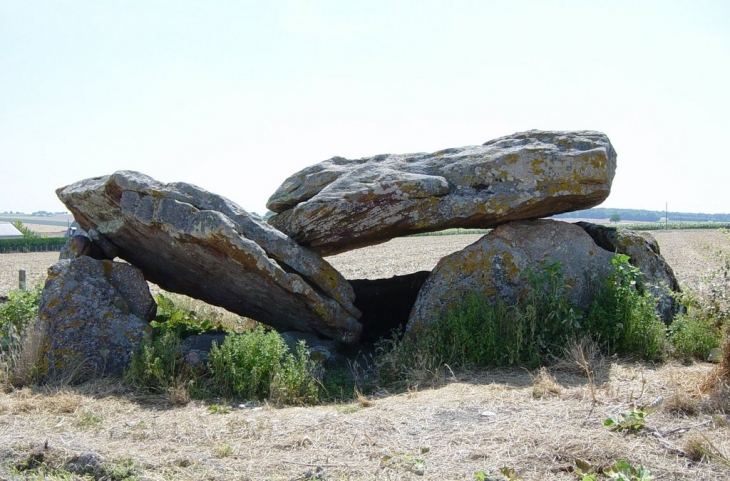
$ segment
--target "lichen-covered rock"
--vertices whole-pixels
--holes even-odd
[[[108,258],[101,247],[91,239],[84,235],[74,235],[69,238],[61,249],[59,255],[59,259],[73,259],[82,256],[87,256],[99,260]]]
[[[538,270],[546,262],[560,262],[565,282],[571,287],[567,294],[569,299],[579,307],[585,308],[592,299],[597,285],[610,274],[612,255],[599,247],[592,240],[580,227],[567,223],[549,220],[519,221],[501,225],[470,246],[443,258],[434,269],[421,289],[408,321],[407,329],[408,333],[417,333],[423,326],[439,321],[446,312],[456,309],[471,292],[494,300],[501,299],[509,305],[524,296],[527,287],[522,274],[528,269]]]
[[[207,332],[187,337],[181,342],[180,351],[182,360],[190,366],[194,368],[206,365],[209,359],[209,354],[214,343],[219,347],[224,344],[227,333],[214,331],[216,332]]]
[[[191,296],[269,325],[281,331],[292,330],[311,332],[347,343],[354,343],[360,338],[361,326],[357,319],[361,314],[353,304],[354,293],[348,282],[320,256],[300,246],[283,234],[229,200],[190,184],[180,183],[164,184],[140,173],[121,171],[108,176],[84,180],[57,190],[58,195],[82,227],[112,244],[119,256],[142,270],[146,278],[167,290]]]
[[[605,134],[591,131],[560,132],[528,131],[490,141],[482,145],[448,149],[429,154],[383,155],[353,160],[337,157],[306,168],[288,178],[268,200],[268,208],[277,213],[268,222],[301,244],[325,255],[374,244],[399,236],[456,227],[490,228],[509,221],[539,218],[598,205],[608,196],[615,171],[616,154]]]
[[[49,269],[39,308],[39,319],[42,336],[41,347],[41,371],[48,376],[77,372],[90,376],[107,373],[120,374],[128,366],[131,356],[138,346],[150,333],[149,321],[154,318],[156,306],[142,273],[134,266],[109,260],[98,260],[85,256],[61,260]]]
[[[647,233],[621,229],[611,226],[598,225],[586,222],[578,222],[577,224],[591,236],[596,244],[610,252],[628,255],[630,264],[640,269],[644,275],[644,285],[647,289],[657,300],[657,310],[664,323],[669,324],[682,307],[675,297],[681,290],[673,271],[661,254],[659,246],[654,237]]]

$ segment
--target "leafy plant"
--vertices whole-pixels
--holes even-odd
[[[602,473],[610,479],[617,479],[623,481],[650,481],[655,478],[648,469],[642,466],[636,467],[632,466],[629,462],[622,460],[618,460],[613,465],[603,469]],[[581,477],[581,481],[595,481],[598,477],[597,469],[588,462],[580,459],[574,459],[575,465],[572,472]]]
[[[661,360],[665,353],[666,328],[657,313],[655,299],[644,289],[641,271],[629,263],[629,256],[617,253],[612,260],[612,272],[589,309],[585,321],[586,333],[600,339],[607,351],[625,355],[637,355],[647,360]]]
[[[504,480],[511,481],[515,481],[519,478],[515,469],[507,467],[503,467],[499,469],[500,474],[500,478],[495,478],[491,477],[488,472],[482,471],[476,472],[474,475],[476,481],[499,481]]]
[[[392,453],[384,456],[381,459],[381,467],[386,468],[395,469],[399,468],[417,475],[423,475],[426,467],[426,460],[415,456],[411,454],[407,454]]]
[[[211,349],[208,366],[211,373],[211,384],[214,390],[224,395],[246,398],[262,399],[267,398],[274,403],[298,403],[305,404],[315,402],[318,398],[318,383],[313,374],[313,365],[303,342],[298,345],[295,353],[290,353],[283,338],[276,331],[267,331],[261,326],[248,333],[228,335],[220,348],[215,343]]]
[[[227,443],[218,443],[213,448],[213,453],[215,457],[220,458],[230,457],[233,453],[233,447]]]
[[[126,373],[125,378],[128,383],[140,387],[164,392],[182,381],[180,369],[182,364],[180,357],[179,347],[181,340],[180,335],[171,330],[164,330],[153,334],[152,338],[144,341],[132,356],[129,368]]]
[[[628,411],[620,414],[616,417],[611,417],[604,420],[603,424],[612,430],[617,431],[624,431],[635,432],[645,427],[645,419],[647,414],[643,409],[633,407]]]
[[[182,361],[180,346],[183,338],[213,329],[212,323],[206,319],[201,319],[195,311],[178,306],[170,297],[159,294],[155,297],[157,305],[157,314],[155,320],[149,322],[153,329],[151,337],[143,342],[132,356],[129,368],[125,376],[127,382],[138,387],[160,392],[168,392],[171,396],[171,401],[188,399],[188,387],[194,387],[204,373],[196,371]],[[174,402],[179,405],[185,402]]]
[[[85,428],[89,428],[96,427],[103,422],[103,416],[99,414],[87,410],[83,410],[78,416],[76,423],[77,426]]]
[[[12,328],[17,335],[20,335],[25,329],[27,325],[37,318],[42,292],[42,287],[39,283],[34,289],[25,291],[14,291],[9,293],[7,302],[0,303],[0,339],[7,339],[10,334]]]
[[[581,459],[575,458],[574,463],[573,472],[581,477],[581,481],[594,481],[597,479],[597,475],[595,467],[588,462]]]
[[[673,355],[679,359],[689,359],[706,360],[710,350],[719,347],[721,338],[721,331],[713,321],[699,316],[693,316],[689,314],[680,314],[673,321],[669,328],[669,341],[673,348]]]
[[[189,336],[212,330],[216,327],[208,318],[200,318],[196,311],[183,308],[178,305],[169,297],[162,294],[159,294],[154,297],[157,304],[157,313],[155,319],[151,323],[152,326],[160,331],[174,331],[179,338],[183,339]]]
[[[649,470],[643,466],[634,467],[629,462],[622,460],[618,460],[614,465],[604,470],[603,473],[611,479],[616,479],[622,481],[650,481],[655,479]]]
[[[536,366],[559,350],[574,331],[580,328],[580,321],[581,314],[569,301],[567,295],[571,288],[565,279],[561,263],[556,261],[547,261],[541,265],[539,269],[528,268],[523,274],[529,288],[525,298],[523,311],[525,326],[527,330],[522,347],[523,354],[522,358],[528,365]]]
[[[230,406],[226,406],[214,404],[213,404],[208,407],[208,410],[213,414],[228,414],[232,411]]]

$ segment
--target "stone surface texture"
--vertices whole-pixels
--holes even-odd
[[[39,308],[39,319],[42,336],[41,346],[42,372],[48,376],[65,375],[75,372],[83,377],[101,374],[120,374],[127,368],[133,353],[141,342],[152,332],[148,322],[155,317],[156,307],[148,286],[140,270],[129,264],[104,260],[97,260],[84,255],[74,258],[61,260],[49,269]]]
[[[525,294],[526,284],[522,276],[527,268],[538,269],[544,262],[557,261],[561,263],[565,281],[571,286],[567,297],[581,307],[585,307],[591,299],[597,283],[610,274],[612,254],[597,246],[584,230],[572,224],[550,220],[518,221],[502,225],[464,249],[443,258],[432,272],[421,289],[408,321],[407,332],[416,332],[430,322],[436,322],[448,311],[457,308],[470,292],[511,303]]]
[[[82,235],[74,235],[69,238],[61,249],[59,255],[59,259],[70,259],[82,256],[87,256],[99,260],[108,258],[101,247],[91,239],[89,237]]]
[[[447,149],[436,152],[399,155],[386,154],[354,160],[337,157],[306,168],[288,178],[269,199],[268,208],[277,213],[268,222],[298,242],[323,255],[329,255],[386,241],[399,236],[456,227],[471,228],[490,228],[510,221],[539,218],[598,205],[608,196],[616,168],[616,153],[605,134],[592,131],[528,131],[492,140],[482,145]]]
[[[360,338],[361,326],[357,319],[361,314],[353,304],[354,293],[348,282],[320,256],[302,247],[257,217],[248,213],[230,200],[186,183],[164,184],[137,172],[121,171],[108,176],[87,179],[57,190],[57,194],[84,229],[94,231],[113,245],[120,257],[141,269],[148,280],[169,291],[191,296],[269,325],[281,331],[291,330],[310,332],[346,343],[354,343]]]
[[[681,304],[676,300],[675,294],[681,292],[680,286],[672,269],[661,254],[659,246],[653,236],[648,233],[628,230],[585,222],[578,222],[577,224],[591,236],[596,244],[610,252],[628,255],[630,264],[640,269],[644,275],[644,286],[657,300],[657,310],[663,321],[668,325],[681,308]]]

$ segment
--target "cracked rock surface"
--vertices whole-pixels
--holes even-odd
[[[115,246],[118,256],[142,270],[146,279],[169,291],[187,295],[251,318],[283,331],[291,330],[313,333],[349,344],[357,342],[362,330],[352,288],[342,275],[316,253],[306,249],[228,199],[187,183],[164,184],[138,172],[120,171],[111,175],[83,180],[57,190],[57,195],[69,209],[84,230],[93,230]]]
[[[616,167],[616,153],[606,135],[596,131],[541,131],[533,130],[496,139],[481,145],[447,149],[436,152],[398,155],[386,154],[360,159],[334,158],[306,168],[288,178],[269,199],[267,207],[278,214],[269,219],[269,223],[303,245],[323,255],[329,255],[383,242],[396,237],[451,228],[491,228],[511,221],[534,219],[592,207],[601,203],[609,194]]]

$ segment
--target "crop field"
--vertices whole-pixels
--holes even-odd
[[[352,401],[309,407],[281,407],[239,400],[219,399],[172,405],[167,394],[152,395],[131,390],[115,380],[102,380],[77,386],[62,385],[20,389],[0,394],[0,479],[23,479],[23,468],[40,462],[45,466],[63,467],[62,475],[50,470],[42,476],[52,479],[239,480],[506,480],[581,480],[575,460],[584,460],[600,472],[621,461],[650,471],[657,480],[730,480],[730,402],[727,395],[712,395],[702,388],[713,375],[714,365],[705,362],[648,364],[626,359],[610,358],[586,351],[585,363],[563,361],[539,370],[495,369],[445,372],[443,384],[435,388],[415,385],[407,392],[391,392],[381,389]],[[441,256],[475,242],[479,234],[405,238],[327,259],[348,278],[377,278],[432,268]],[[706,290],[712,273],[722,262],[721,252],[730,253],[730,234],[716,230],[672,230],[652,232],[685,290]],[[0,295],[17,287],[17,270],[26,269],[29,284],[43,281],[46,269],[56,261],[58,253],[0,254]],[[643,428],[609,429],[603,421],[630,418],[640,411],[646,415]],[[663,398],[656,410],[633,409]],[[81,460],[86,460],[87,470],[72,470]],[[610,479],[601,473],[596,479]]]

